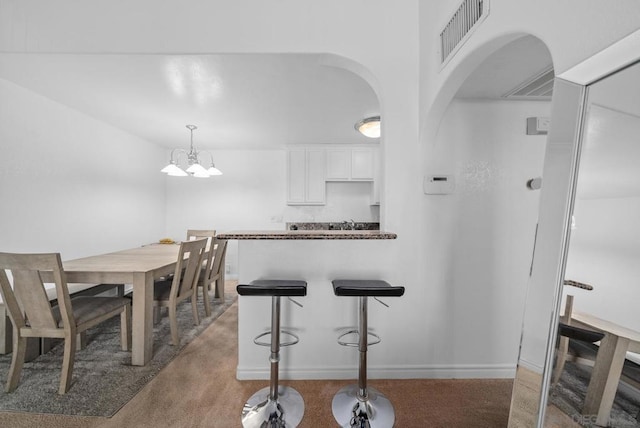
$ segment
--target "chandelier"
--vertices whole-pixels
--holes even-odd
[[[355,124],[355,129],[367,137],[372,138],[380,138],[380,116],[374,116],[363,119]]]
[[[194,177],[205,178],[216,175],[222,175],[221,171],[215,167],[211,153],[204,151],[200,152],[194,147],[193,140],[193,131],[198,127],[194,125],[186,125],[186,128],[190,130],[191,137],[190,140],[190,147],[189,151],[182,149],[176,148],[172,150],[169,164],[160,171],[170,176],[186,176],[190,175]],[[204,153],[209,155],[211,162],[211,166],[207,169],[202,166],[200,162],[199,155]],[[181,155],[185,155],[188,166],[186,170],[180,167],[178,162]]]

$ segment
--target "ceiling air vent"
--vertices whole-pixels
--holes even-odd
[[[550,100],[552,96],[554,79],[555,75],[553,67],[549,67],[530,78],[502,96],[503,98],[512,99],[533,100],[531,99],[546,100]]]
[[[444,65],[455,53],[463,43],[470,36],[471,32],[481,21],[485,19],[489,11],[489,0],[465,0],[459,7],[440,34],[441,50],[441,63]]]

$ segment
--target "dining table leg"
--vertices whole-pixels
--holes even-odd
[[[588,387],[583,410],[583,415],[597,415],[596,424],[600,426],[608,426],[611,409],[614,401],[630,340],[607,332],[601,342],[597,355]]]
[[[141,272],[134,274],[133,288],[132,327],[132,365],[142,366],[147,364],[151,359],[153,351],[153,319],[152,315],[153,303],[153,276],[149,273]]]

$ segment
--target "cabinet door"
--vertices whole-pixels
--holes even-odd
[[[353,148],[351,152],[351,179],[354,180],[371,181],[374,177],[374,153],[372,148]]]
[[[343,149],[327,149],[326,154],[327,169],[326,170],[326,181],[345,181],[350,179],[351,175],[351,149],[341,148]]]
[[[306,153],[305,149],[289,149],[287,152],[287,202],[291,204],[299,204],[304,203],[305,199],[306,175]]]
[[[379,149],[374,149],[373,153],[374,165],[374,177],[372,185],[372,190],[371,205],[380,205],[380,197],[381,175],[381,166],[380,153]]]
[[[306,197],[305,202],[311,204],[324,204],[326,199],[325,166],[325,149],[307,149],[306,154]]]

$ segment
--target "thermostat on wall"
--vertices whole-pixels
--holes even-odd
[[[430,195],[439,195],[450,194],[454,192],[455,186],[455,180],[453,175],[429,175],[424,177],[423,186],[424,193]]]

